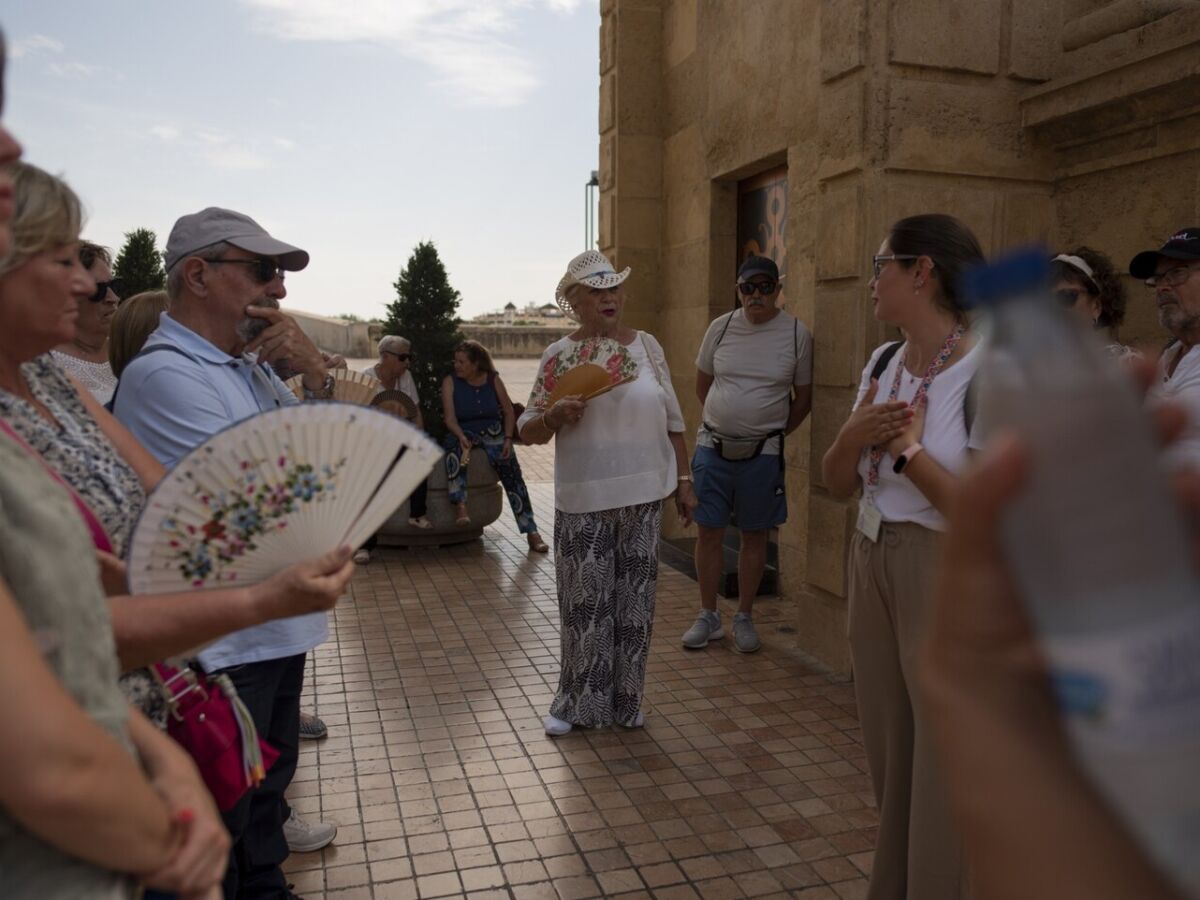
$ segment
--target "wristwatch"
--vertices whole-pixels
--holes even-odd
[[[328,372],[320,389],[312,390],[302,384],[303,393],[306,400],[325,400],[332,399],[336,382],[335,377]]]
[[[693,482],[692,474],[686,474],[678,476],[678,482]]]
[[[920,453],[924,448],[921,443],[917,442],[907,448],[897,457],[893,466],[894,473],[901,474],[914,457]]]

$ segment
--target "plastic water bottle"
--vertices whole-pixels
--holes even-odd
[[[1200,897],[1200,581],[1195,572],[1184,521],[1174,499],[1147,413],[1129,377],[1106,352],[1097,337],[1079,326],[1049,293],[1049,253],[1029,249],[968,274],[965,292],[990,313],[990,337],[979,379],[979,422],[989,432],[1002,426],[1017,431],[1031,455],[1031,477],[1003,523],[1003,542],[1048,665],[1068,734],[1078,758],[1100,792],[1166,874],[1191,894]]]

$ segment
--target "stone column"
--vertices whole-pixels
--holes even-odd
[[[623,319],[633,327],[657,333],[660,291],[660,254],[662,211],[662,143],[661,130],[662,100],[662,0],[602,0],[600,40],[600,171],[599,245],[619,270],[630,265],[634,271],[627,285],[627,303]]]
[[[820,99],[814,330],[816,349],[810,503],[808,523],[808,585],[798,593],[798,631],[802,647],[838,669],[849,669],[845,632],[846,555],[857,503],[832,499],[821,484],[820,461],[850,411],[863,366],[874,348],[893,335],[872,316],[869,298],[870,260],[894,220],[921,212],[948,212],[962,219],[978,235],[986,253],[1027,240],[1052,238],[1051,161],[1047,153],[1033,146],[1020,127],[1019,98],[1032,82],[1045,77],[1048,44],[1043,20],[1058,11],[1026,0],[892,0],[880,4],[862,0],[825,0],[821,7],[821,42]]]

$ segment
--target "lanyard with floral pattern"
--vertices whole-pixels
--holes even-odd
[[[960,324],[953,329],[928,367],[909,406],[916,411],[924,404],[927,391],[933,380],[940,372],[953,353],[965,332],[965,327]],[[874,487],[879,483],[879,471],[885,447],[874,445],[870,448],[867,485]],[[905,360],[908,347],[907,342],[899,356],[887,402],[894,402],[897,398],[905,365]]]

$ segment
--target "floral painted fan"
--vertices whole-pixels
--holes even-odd
[[[385,522],[442,458],[442,451],[433,441],[409,423],[371,408],[331,402],[282,407],[247,419],[219,433],[184,457],[152,492],[130,542],[127,565],[131,594],[256,583],[297,562],[345,545],[358,547]]]
[[[539,376],[539,383],[535,385],[535,407],[548,408],[564,396],[579,394],[587,401],[636,378],[638,367],[626,346],[610,338],[589,338],[547,360]],[[539,398],[539,388],[543,394]]]
[[[328,370],[335,378],[332,400],[361,405],[370,405],[373,398],[380,390],[379,382],[373,375],[344,368]],[[284,383],[298,399],[304,400],[302,376],[297,374]]]

